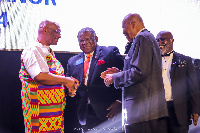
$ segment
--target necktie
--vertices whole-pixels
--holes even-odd
[[[84,64],[83,75],[84,73],[83,77],[83,81],[85,81],[86,76],[89,65],[91,54],[88,54],[86,60],[85,59]]]

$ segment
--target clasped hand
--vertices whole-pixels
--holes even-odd
[[[100,77],[105,80],[104,81],[104,82],[107,87],[110,87],[110,84],[114,83],[113,82],[113,73],[121,72],[120,71],[118,68],[114,67],[110,68],[107,68],[107,70],[103,72],[102,72]]]
[[[194,113],[192,114],[191,115],[191,119],[189,120],[193,120],[193,125],[196,126],[198,121],[199,115]]]
[[[79,81],[76,79],[72,77],[65,77],[68,78],[68,82],[65,84],[64,84],[68,89],[68,95],[72,97],[74,97],[76,94],[77,89],[79,85]]]

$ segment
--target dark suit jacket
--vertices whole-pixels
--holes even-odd
[[[198,82],[199,86],[199,91],[200,89],[200,59],[195,59],[194,62],[195,72],[196,70]]]
[[[192,63],[192,59],[191,58],[178,53],[174,52],[171,66],[170,79],[171,77],[172,92],[175,110],[175,111],[179,124],[184,125],[188,125],[190,121],[191,115],[191,113],[194,113],[199,114],[200,112],[200,97],[198,87],[198,82],[196,73],[194,67]]]
[[[121,56],[117,47],[113,46],[106,47],[97,45],[95,52],[94,52],[89,71],[87,85],[86,87],[82,81],[83,77],[84,54],[83,52],[75,56],[74,56],[68,60],[67,71],[66,76],[72,76],[77,79],[79,80],[80,84],[77,91],[77,96],[76,94],[75,98],[77,101],[77,113],[79,120],[80,124],[85,124],[86,117],[87,111],[87,106],[88,98],[90,99],[91,105],[93,108],[97,116],[100,120],[106,120],[107,118],[106,116],[108,112],[107,109],[114,101],[119,100],[121,101],[122,93],[121,95],[121,90],[116,90],[112,84],[109,88],[105,86],[104,81],[104,80],[100,78],[101,73],[111,67],[116,67],[122,70],[123,66],[123,57]],[[103,64],[98,64],[99,60],[103,60],[106,62]]]
[[[123,71],[119,72],[120,73],[113,74],[113,78],[115,87],[124,87],[123,91],[124,95],[124,107],[127,112],[127,119],[126,123],[130,124],[133,123],[137,123],[150,120],[157,119],[161,117],[164,117],[168,115],[167,111],[167,107],[165,99],[163,83],[162,74],[162,67],[161,69],[162,61],[159,47],[154,37],[150,32],[145,29],[136,36],[130,49],[128,54],[125,58],[124,66]]]

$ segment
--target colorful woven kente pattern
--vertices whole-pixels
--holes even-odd
[[[64,118],[63,116],[65,104],[65,98],[64,89],[63,85],[52,85],[54,86],[46,85],[42,85],[33,80],[28,73],[23,63],[23,60],[21,60],[21,68],[19,72],[19,77],[22,83],[21,97],[22,101],[22,106],[24,118],[25,129],[25,133],[64,133]],[[46,58],[50,73],[52,73],[56,75],[60,75],[64,76],[64,70],[60,63],[55,57],[53,53],[50,53]]]

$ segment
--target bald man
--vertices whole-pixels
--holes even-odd
[[[199,106],[200,99],[198,87],[198,82],[194,67],[192,63],[192,59],[191,58],[184,55],[178,53],[173,50],[173,41],[174,43],[173,35],[168,31],[160,31],[157,35],[156,39],[160,47],[162,55],[162,73],[165,92],[165,98],[167,102],[169,117],[167,118],[168,132],[169,133],[188,133],[189,125],[192,122],[189,120],[193,120],[193,123],[196,127],[200,111]]]
[[[28,133],[38,133],[42,132],[49,133],[64,133],[64,119],[63,114],[65,106],[65,97],[64,86],[72,90],[76,90],[79,85],[79,81],[71,77],[64,77],[64,70],[60,62],[56,58],[50,46],[51,45],[57,45],[58,40],[61,36],[60,31],[61,33],[60,27],[57,23],[46,20],[47,21],[42,21],[39,25],[37,42],[35,42],[31,45],[27,46],[23,51],[21,57],[21,68],[19,72],[19,77],[22,83],[21,97],[22,101],[22,106],[24,118],[25,132]]]
[[[126,37],[128,41],[133,43],[128,53],[125,58],[123,71],[119,71],[115,68],[110,68],[106,71],[101,74],[101,76],[104,80],[105,84],[108,86],[113,83],[116,88],[122,88],[124,101],[123,102],[123,111],[125,114],[125,127],[126,133],[165,133],[166,130],[165,125],[165,118],[168,114],[167,111],[167,107],[164,95],[164,90],[162,78],[162,61],[160,55],[160,50],[158,45],[154,37],[145,27],[142,19],[139,14],[128,14],[124,19],[122,23],[123,33]]]

